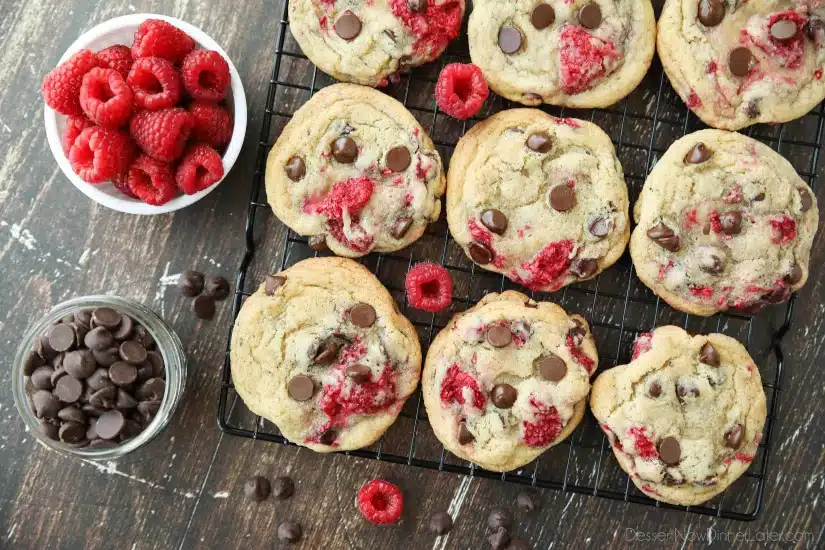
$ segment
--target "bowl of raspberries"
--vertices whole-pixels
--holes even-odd
[[[46,105],[44,116],[49,145],[62,171],[79,190],[98,203],[124,213],[150,215],[170,212],[186,207],[212,191],[231,169],[241,150],[247,123],[246,98],[240,78],[228,56],[214,40],[194,26],[174,18],[151,14],[134,14],[109,20],[84,33],[64,54],[57,67],[44,77],[41,88]]]

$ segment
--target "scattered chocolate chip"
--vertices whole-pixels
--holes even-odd
[[[404,146],[396,146],[387,153],[386,162],[387,168],[393,172],[397,173],[405,171],[411,165],[411,156],[409,150]]]
[[[518,395],[517,390],[512,386],[508,384],[498,384],[493,387],[491,394],[491,400],[496,407],[502,409],[508,409],[512,407],[516,400]]]
[[[277,499],[284,500],[290,498],[294,493],[294,482],[290,477],[283,476],[275,478],[275,479],[272,485],[272,493]]]
[[[647,231],[647,236],[663,248],[671,252],[675,252],[679,250],[680,246],[680,238],[674,234],[673,230],[664,223],[661,220],[659,223]]]
[[[493,258],[493,254],[489,247],[482,243],[471,242],[468,247],[469,253],[473,261],[478,264],[483,265],[490,264]]]
[[[83,383],[79,380],[71,376],[64,376],[58,380],[53,393],[59,399],[64,403],[74,403],[79,399],[83,393]]]
[[[542,30],[553,24],[555,20],[555,13],[552,6],[544,3],[539,3],[533,10],[531,14],[531,24],[538,30]]]
[[[289,521],[281,522],[277,529],[277,535],[280,540],[291,543],[295,543],[301,540],[303,533],[301,524],[295,521]]]
[[[304,160],[298,156],[292,156],[287,162],[284,167],[286,174],[292,181],[297,182],[304,178],[306,171],[306,166]]]
[[[356,159],[358,155],[358,148],[354,140],[348,137],[342,136],[335,140],[332,145],[332,155],[340,164],[352,164]]]
[[[186,270],[179,276],[178,285],[183,295],[189,297],[193,297],[198,296],[202,292],[204,285],[204,277],[203,273],[193,270]]]
[[[290,397],[296,401],[303,402],[309,400],[314,393],[314,381],[308,376],[300,374],[295,376],[288,382],[287,391]]]
[[[339,349],[339,345],[335,342],[329,342],[320,347],[314,358],[314,363],[326,365],[331,365],[336,359]]]
[[[490,327],[489,327],[486,333],[486,339],[493,347],[502,348],[510,344],[512,340],[512,334],[509,328],[499,325],[495,325]]]
[[[284,285],[286,281],[286,277],[282,276],[278,276],[268,275],[265,282],[265,294],[269,296],[273,295],[276,291]]]
[[[536,497],[533,493],[526,491],[520,491],[517,496],[516,501],[519,508],[524,511],[529,513],[535,510],[540,506]]]
[[[602,20],[602,15],[600,7],[596,2],[590,2],[579,9],[577,17],[582,27],[592,30],[598,28]]]
[[[64,406],[51,392],[44,390],[38,390],[32,397],[35,413],[38,418],[53,419],[57,417],[58,413]]]
[[[351,380],[357,384],[362,384],[370,381],[371,375],[371,369],[365,365],[359,364],[355,364],[347,367],[346,374]]]
[[[158,401],[162,400],[165,390],[165,381],[159,378],[151,378],[139,386],[135,394],[138,399],[142,401],[150,400],[153,401]]]
[[[31,383],[34,388],[38,390],[53,390],[53,385],[51,378],[54,372],[53,368],[49,366],[42,366],[35,370],[32,374],[30,378]]]
[[[508,25],[504,25],[499,29],[498,38],[498,43],[502,52],[506,54],[513,54],[521,50],[522,40],[521,32],[517,28]]]
[[[465,422],[459,422],[457,430],[457,437],[459,444],[464,445],[468,444],[474,441],[475,439],[473,435],[467,427]]]
[[[598,270],[598,261],[595,259],[575,259],[570,266],[570,273],[580,279],[587,279],[593,276]]]
[[[588,228],[589,232],[595,237],[602,238],[608,235],[612,228],[612,219],[602,216],[597,216],[590,221]]]
[[[112,344],[114,340],[110,331],[102,326],[98,326],[87,333],[84,339],[85,346],[93,350],[101,350],[108,349]]]
[[[503,235],[508,226],[508,219],[500,210],[494,209],[489,209],[482,212],[480,219],[483,225],[492,232],[498,235]]]
[[[510,541],[510,537],[509,533],[506,529],[502,527],[497,529],[494,533],[488,536],[488,541],[490,545],[492,550],[506,550]]]
[[[753,55],[747,47],[738,47],[730,52],[728,65],[731,73],[735,76],[742,77],[747,76],[750,72],[754,59]]]
[[[802,280],[803,275],[803,271],[801,266],[796,262],[792,267],[790,272],[783,278],[785,282],[790,285],[795,285]]]
[[[744,436],[744,426],[741,424],[737,424],[725,432],[724,437],[726,446],[733,449],[740,449]]]
[[[72,349],[75,345],[75,333],[73,329],[67,325],[63,324],[55,325],[49,332],[48,337],[49,344],[52,349],[57,352],[64,352]]]
[[[337,440],[338,434],[335,429],[328,429],[319,436],[319,443],[330,446]]]
[[[705,162],[711,158],[713,154],[712,150],[707,147],[704,143],[700,142],[695,144],[693,148],[688,152],[684,158],[684,164],[700,164]]]
[[[575,192],[571,187],[566,184],[560,184],[552,188],[549,195],[550,204],[553,209],[560,212],[565,212],[570,210],[576,206],[577,202]]]
[[[720,214],[719,219],[721,227],[724,233],[728,235],[736,235],[741,233],[741,224],[742,216],[739,211],[730,211]]]
[[[316,235],[309,237],[308,242],[309,247],[313,250],[317,252],[324,252],[330,250],[326,243],[326,239],[324,235]]]
[[[657,382],[652,382],[648,388],[648,392],[651,397],[656,398],[660,397],[661,393],[662,393],[662,389],[661,385]]]
[[[354,14],[350,11],[346,11],[334,22],[334,28],[339,37],[347,41],[350,41],[357,37],[361,32],[362,26],[361,20]]]
[[[192,309],[198,319],[209,320],[213,318],[215,311],[215,304],[214,299],[206,295],[200,295],[193,300]]]
[[[101,366],[108,367],[120,360],[119,349],[117,346],[112,346],[102,350],[92,350],[92,353],[97,363]]]
[[[659,443],[658,450],[659,456],[662,461],[669,466],[673,466],[679,464],[681,453],[680,445],[677,439],[673,437],[666,437]]]
[[[535,133],[529,136],[526,142],[527,147],[532,150],[539,153],[546,153],[550,151],[553,143],[549,135],[543,132]]]
[[[34,371],[45,364],[44,360],[39,354],[34,351],[29,351],[24,359],[23,368],[23,372],[24,376],[31,376]]]
[[[97,368],[97,365],[92,352],[87,349],[82,349],[67,353],[64,358],[63,365],[64,370],[70,375],[79,379],[85,379],[92,375]]]
[[[507,510],[503,508],[494,508],[489,514],[487,522],[489,528],[495,531],[499,529],[510,529],[513,522],[512,514]]]
[[[350,310],[349,315],[350,322],[361,328],[369,328],[376,322],[376,311],[371,305],[364,303],[359,303]]]
[[[567,369],[565,361],[559,357],[551,353],[535,360],[534,363],[534,367],[538,370],[539,374],[543,379],[554,382],[559,382],[564,378],[567,372]]]
[[[243,487],[245,497],[249,500],[259,502],[266,500],[269,496],[271,492],[271,488],[269,480],[262,476],[253,476],[246,480]]]
[[[710,342],[705,343],[700,351],[700,355],[699,360],[703,363],[717,368],[720,364],[720,357],[718,352]]]
[[[799,193],[801,201],[801,211],[806,212],[812,207],[813,203],[813,199],[810,192],[805,188],[798,188]]]
[[[402,239],[408,232],[413,223],[413,217],[402,217],[397,219],[393,227],[392,236],[397,240]]]
[[[407,5],[411,12],[418,13],[422,13],[426,11],[428,6],[428,0],[407,0]]]
[[[786,41],[796,36],[798,29],[796,23],[789,19],[779,19],[772,24],[770,28],[770,33],[773,38],[780,41]]]
[[[721,23],[725,15],[725,6],[723,0],[699,0],[698,7],[698,17],[701,23],[707,27],[714,27]]]
[[[133,364],[122,361],[118,361],[109,368],[108,375],[109,380],[116,385],[122,387],[127,387],[134,383],[137,379],[137,367]]]
[[[227,298],[230,291],[230,287],[228,282],[224,277],[218,276],[213,276],[206,280],[204,287],[204,291],[206,295],[217,301],[221,301]]]
[[[450,532],[453,526],[453,521],[451,516],[446,512],[437,512],[430,517],[429,522],[429,530],[437,536],[443,536]]]

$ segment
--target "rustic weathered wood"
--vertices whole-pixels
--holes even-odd
[[[486,548],[485,516],[496,504],[514,507],[518,486],[341,456],[319,456],[305,450],[224,436],[215,425],[215,406],[231,307],[225,301],[212,323],[198,322],[189,311],[190,303],[167,283],[188,267],[232,277],[242,255],[247,202],[280,13],[279,0],[210,0],[77,2],[0,0],[0,257],[0,303],[5,314],[0,320],[5,366],[0,381],[0,548],[87,548],[283,548],[275,534],[278,523],[288,517],[302,522],[306,536],[299,548],[327,549]],[[218,40],[232,57],[247,87],[250,120],[245,149],[228,181],[196,206],[173,215],[142,218],[118,214],[94,205],[68,183],[49,154],[42,122],[40,80],[80,32],[106,19],[132,11],[166,13],[194,23]],[[64,458],[34,443],[12,407],[10,365],[20,334],[49,307],[70,297],[108,291],[136,299],[161,313],[182,338],[190,361],[187,389],[181,405],[165,432],[146,448],[119,462],[99,464]],[[825,355],[824,287],[815,273],[797,303],[796,320],[786,340],[787,372],[781,394],[764,514],[757,522],[745,524],[548,490],[538,492],[541,508],[529,515],[517,513],[517,533],[539,549],[592,547],[705,548],[702,537],[712,530],[730,536],[712,547],[754,548],[758,544],[732,538],[739,532],[811,533],[800,542],[769,542],[759,547],[820,548],[825,544],[825,437],[818,424],[825,413],[825,385],[820,367]],[[352,502],[359,485],[377,475],[397,482],[405,491],[406,509],[400,525],[379,528],[362,521]],[[254,474],[294,476],[298,487],[292,500],[249,504],[239,491],[244,478]],[[252,282],[280,263],[284,229],[270,218],[262,220],[258,231],[259,256],[249,276]],[[455,528],[448,538],[437,541],[425,530],[428,515],[448,508],[455,518]],[[624,129],[622,140],[647,145],[653,123],[640,123]],[[643,174],[646,160],[630,147],[619,151],[627,169]],[[637,91],[630,102],[640,112],[651,112],[655,95]],[[816,241],[813,266],[824,265],[825,246],[821,237]],[[630,531],[665,536],[658,542],[628,539]],[[307,73],[307,63],[286,68],[293,80]],[[455,139],[455,126],[445,125],[435,139]],[[614,125],[620,117],[604,114],[595,119],[604,126]],[[425,255],[431,247],[423,242],[414,254]],[[665,148],[670,140],[665,134],[655,146]],[[452,261],[462,261],[460,254],[450,251]],[[428,114],[416,113],[429,126]]]

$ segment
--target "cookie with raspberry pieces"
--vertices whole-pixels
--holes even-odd
[[[422,390],[430,424],[436,436],[448,451],[494,472],[518,469],[570,435],[583,417],[592,374],[598,365],[595,343],[586,321],[578,315],[569,315],[560,307],[549,302],[535,302],[514,290],[499,294],[488,294],[474,307],[454,317],[436,337],[429,349],[422,377]]]
[[[606,435],[620,465],[638,488],[651,498],[672,504],[693,505],[702,503],[723,491],[746,471],[756,455],[766,417],[766,399],[759,372],[744,346],[733,338],[720,334],[690,336],[684,329],[674,326],[663,326],[639,337],[630,363],[605,371],[594,382],[590,400],[591,409]]]
[[[637,275],[654,292],[676,309],[704,316],[731,309],[754,314],[767,306],[788,300],[791,293],[802,287],[808,276],[811,247],[818,224],[817,202],[813,193],[787,160],[764,144],[740,134],[718,130],[703,130],[686,136],[674,143],[660,159],[649,175],[634,209],[637,225],[631,237],[630,252]]]

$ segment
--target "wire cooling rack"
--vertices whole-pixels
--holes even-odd
[[[600,371],[629,361],[634,337],[664,324],[675,324],[697,332],[723,332],[743,342],[759,365],[769,406],[763,440],[748,472],[724,492],[702,506],[680,507],[654,501],[639,491],[618,466],[607,441],[590,412],[570,437],[518,471],[503,473],[490,472],[459,459],[443,449],[430,428],[419,390],[409,399],[395,424],[374,446],[346,454],[373,459],[642,504],[746,521],[755,519],[761,510],[777,418],[776,411],[785,364],[780,343],[793,318],[793,303],[773,307],[754,318],[727,313],[704,319],[677,312],[661,301],[636,279],[628,254],[594,280],[574,284],[552,294],[532,294],[535,299],[555,301],[568,311],[582,313],[590,323],[599,347]],[[315,254],[305,239],[286,229],[274,216],[265,199],[264,176],[267,154],[291,115],[318,90],[335,82],[309,62],[290,33],[285,0],[282,8],[273,68],[267,95],[246,226],[246,251],[237,274],[232,319],[236,316],[243,301],[265,277]],[[450,236],[443,215],[418,242],[394,254],[373,254],[361,259],[392,293],[403,313],[415,324],[425,352],[434,335],[445,326],[452,314],[467,309],[488,292],[522,288],[499,275],[481,270],[468,261]],[[650,168],[674,140],[703,126],[672,90],[657,58],[640,87],[614,107],[585,111],[544,107],[552,115],[578,117],[598,123],[611,137],[623,166],[632,204],[636,199]],[[447,164],[457,141],[474,123],[501,110],[518,106],[492,94],[479,117],[462,123],[439,112],[433,94],[438,72],[448,62],[469,62],[465,31],[437,62],[415,69],[384,90],[404,103],[429,132]],[[753,127],[743,132],[764,142],[788,158],[803,178],[813,186],[823,135],[825,107],[821,105],[803,118],[785,125]],[[437,261],[448,269],[455,283],[451,311],[430,315],[407,306],[403,282],[405,273],[417,260]],[[231,379],[228,345],[218,404],[218,420],[221,430],[239,436],[291,445],[272,423],[249,412],[235,391]]]

